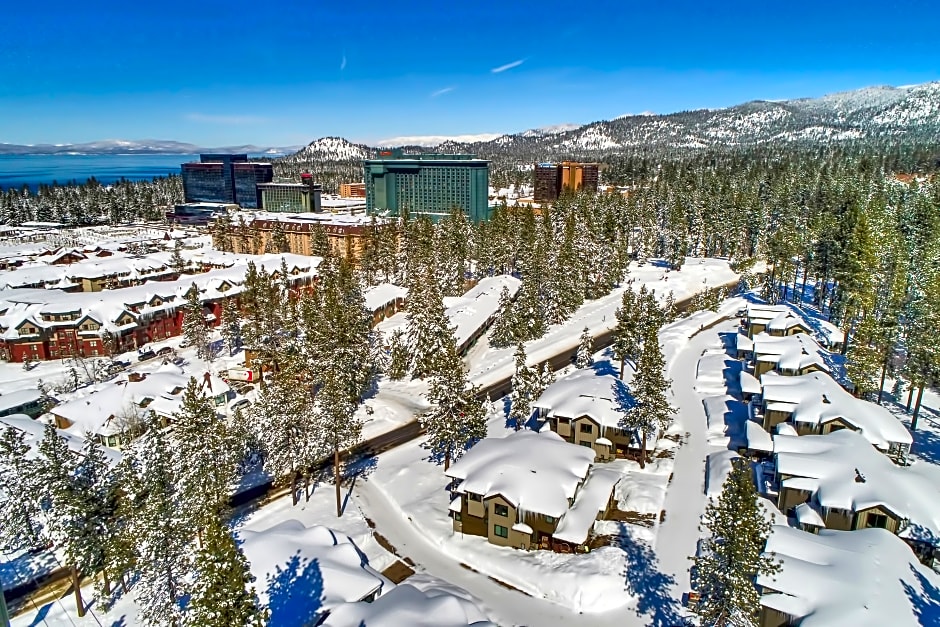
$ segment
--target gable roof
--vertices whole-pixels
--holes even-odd
[[[774,435],[774,453],[778,473],[796,478],[783,480],[783,487],[797,487],[811,491],[820,506],[859,512],[878,505],[911,522],[907,528],[900,530],[900,535],[940,544],[940,488],[930,476],[921,471],[926,463],[919,461],[908,467],[899,466],[873,448],[865,438],[851,430],[839,430],[826,435],[792,436]]]
[[[594,370],[589,368],[576,371],[551,384],[532,405],[534,407],[548,410],[547,417],[561,417],[576,418],[587,415],[602,427],[602,435],[604,428],[618,428],[625,412],[634,407],[636,403],[625,383],[615,376],[607,374],[599,374]]]
[[[446,476],[462,481],[456,492],[478,494],[485,498],[500,495],[518,509],[559,518],[569,509],[569,500],[575,496],[577,488],[587,476],[596,454],[592,448],[570,444],[553,432],[518,431],[501,438],[486,438],[478,443],[445,472]]]
[[[762,392],[765,404],[774,404],[774,409],[790,412],[793,421],[816,425],[825,424],[841,419],[853,426],[873,445],[882,450],[888,450],[893,442],[909,447],[913,440],[906,428],[884,407],[855,397],[849,393],[827,374],[820,372],[812,372],[804,375],[794,376],[781,376],[775,373],[764,374],[761,378]]]
[[[918,562],[912,551],[902,541],[883,529],[866,529],[854,531],[819,530],[818,535],[778,525],[773,527],[766,545],[766,552],[781,562],[780,573],[758,576],[758,584],[773,590],[762,595],[761,604],[794,617],[801,627],[856,627],[860,625],[890,625],[894,627],[921,627],[924,609],[916,607],[918,600],[936,599],[940,585],[940,576]]]

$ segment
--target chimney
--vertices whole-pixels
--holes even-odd
[[[855,482],[860,483],[865,483],[866,479],[864,475],[856,468],[855,467],[855,471],[856,475],[855,478]]]

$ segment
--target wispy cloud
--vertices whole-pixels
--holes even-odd
[[[340,71],[346,70],[345,69],[347,65],[347,58],[345,54],[346,53],[343,53],[340,66]]]
[[[457,88],[453,86],[449,86],[444,88],[436,90],[430,94],[430,98],[436,98],[447,93],[454,91]]]
[[[409,145],[430,147],[439,145],[447,141],[466,143],[490,141],[504,135],[500,133],[481,133],[479,134],[451,135],[433,135],[403,136],[390,138],[379,141],[376,145],[379,147],[387,147],[404,146]]]
[[[190,121],[203,123],[229,125],[245,125],[265,123],[268,119],[260,116],[246,115],[215,114],[193,113],[188,113],[184,117]]]
[[[508,70],[515,68],[522,65],[527,59],[520,59],[491,69],[491,73],[501,73]]]

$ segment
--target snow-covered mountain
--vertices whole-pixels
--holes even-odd
[[[663,115],[644,113],[581,125],[563,124],[504,135],[488,141],[457,142],[450,140],[435,146],[406,146],[408,152],[469,152],[494,161],[494,165],[508,165],[550,159],[577,158],[600,159],[606,156],[638,151],[662,151],[708,149],[732,149],[740,147],[766,145],[814,145],[823,142],[940,142],[940,81],[900,87],[878,86],[819,97],[778,101],[753,101],[723,109],[687,111]],[[322,138],[302,150],[309,160],[337,161],[363,158],[376,154],[377,149],[350,143],[340,138]]]
[[[376,156],[378,149],[369,147],[362,144],[355,144],[341,137],[323,137],[312,142],[295,153],[291,158],[298,160],[323,161],[347,161],[360,160]]]
[[[104,140],[75,144],[43,144],[29,145],[0,143],[0,154],[25,155],[76,154],[90,155],[101,154],[197,154],[203,152],[222,152],[279,155],[294,153],[298,147],[262,147],[251,145],[216,147],[202,147],[189,143],[166,140],[143,139],[145,140]]]

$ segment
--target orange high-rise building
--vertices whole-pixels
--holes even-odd
[[[365,183],[344,183],[340,185],[340,196],[343,198],[365,198],[366,194]]]

